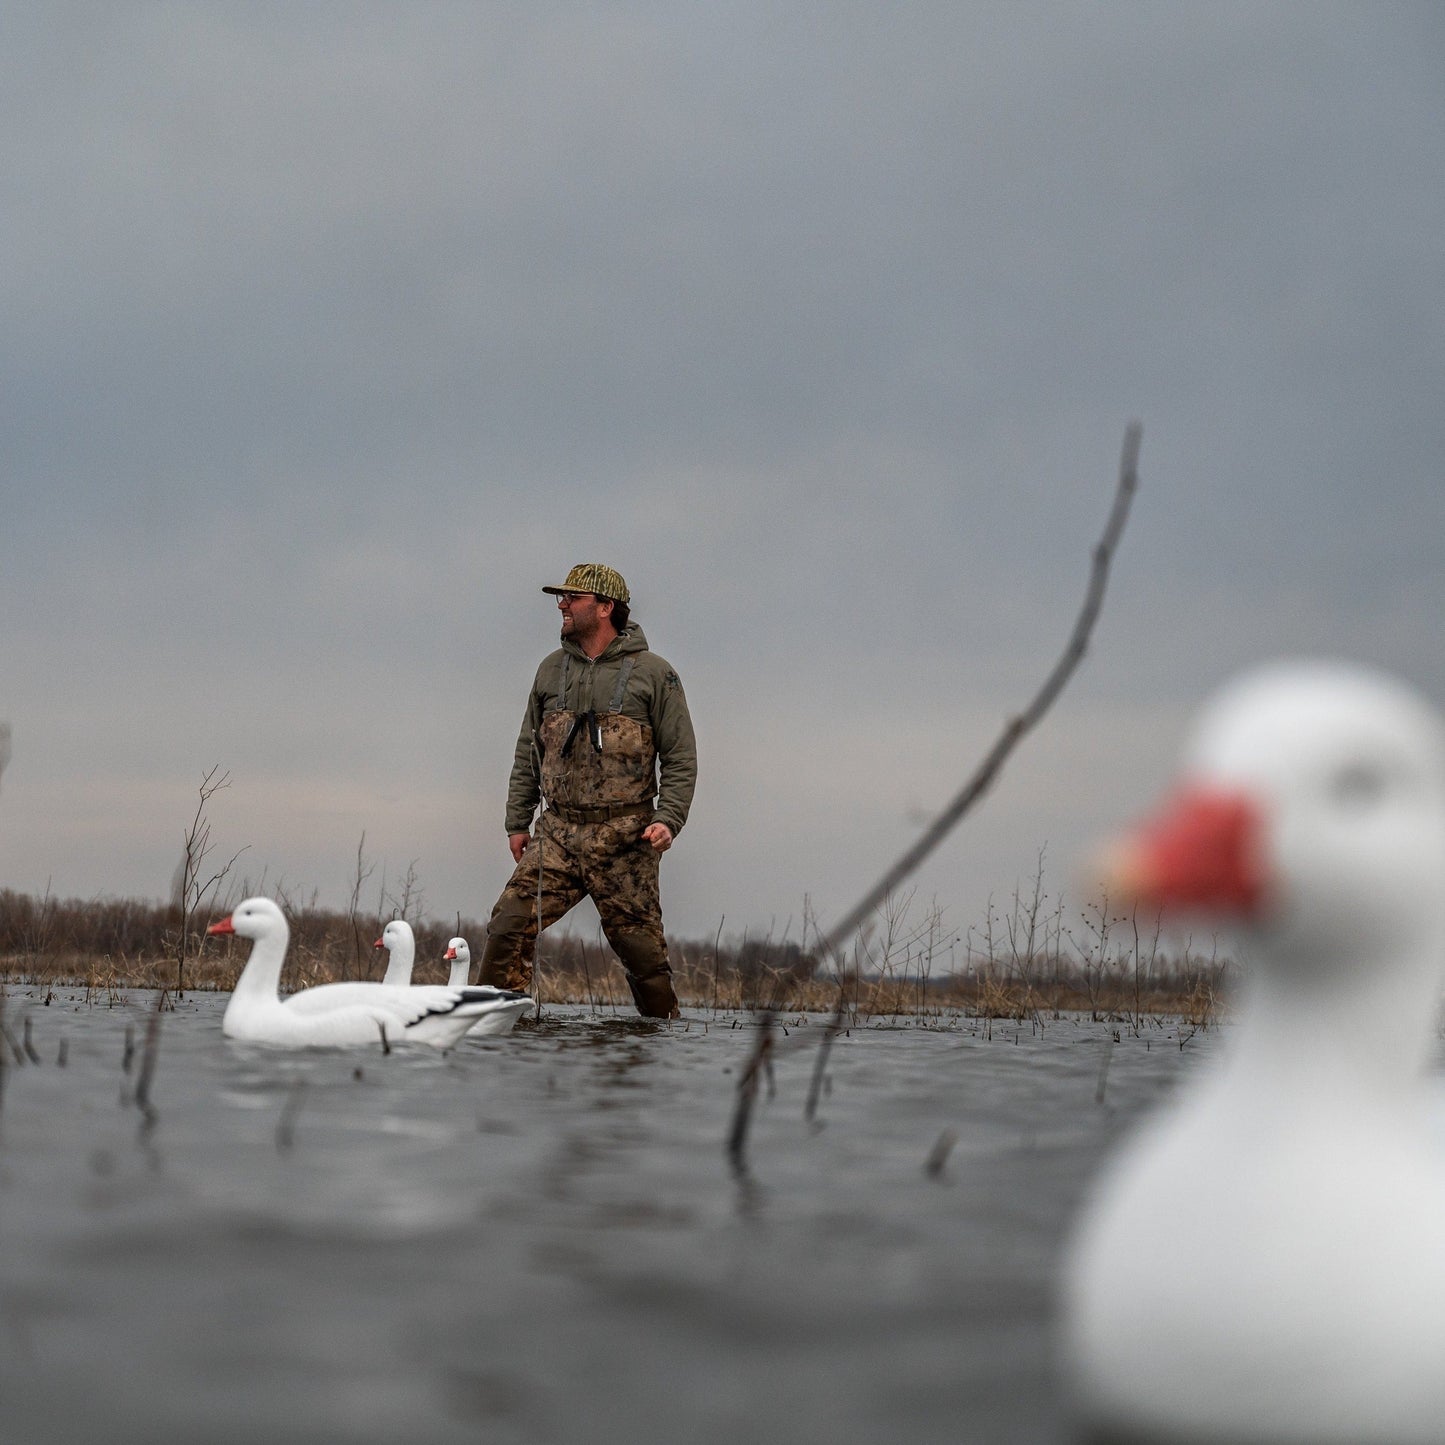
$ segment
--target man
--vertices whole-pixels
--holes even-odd
[[[523,990],[530,988],[537,935],[566,913],[585,893],[594,899],[608,943],[622,961],[640,1015],[675,1018],[678,1012],[662,925],[658,879],[660,858],[686,822],[695,784],[696,756],[694,733],[680,679],[667,662],[649,650],[641,628],[630,620],[630,595],[623,577],[609,566],[590,562],[573,567],[562,585],[542,588],[559,599],[562,647],[544,659],[536,674],[515,751],[505,815],[509,844],[516,868],[492,911],[479,982]],[[530,829],[539,801],[543,809],[534,834]]]

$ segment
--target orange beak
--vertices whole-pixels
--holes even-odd
[[[1251,917],[1258,913],[1268,889],[1262,857],[1262,821],[1257,803],[1243,794],[1198,787],[1181,790],[1160,811],[1113,847],[1105,862],[1105,884],[1112,895],[1165,908],[1194,909]]]
[[[381,949],[386,947],[382,938],[378,938],[374,943],[374,948]]]
[[[454,948],[449,947],[444,954],[444,960],[449,961],[455,960],[457,956]]]
[[[232,920],[230,916],[214,923],[207,928],[207,935],[233,934],[235,932]]]

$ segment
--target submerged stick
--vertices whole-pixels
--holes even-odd
[[[941,1176],[949,1154],[957,1141],[957,1133],[951,1128],[944,1128],[930,1151],[925,1163],[924,1172],[929,1178],[937,1178]]]
[[[752,1053],[738,1082],[736,1106],[727,1141],[727,1151],[733,1172],[740,1175],[747,1172],[746,1145],[752,1110],[762,1075],[771,1068],[770,1057],[773,1043],[774,1014],[766,1009],[760,1016],[758,1037]]]
[[[23,1065],[26,1061],[25,1052],[20,1042],[15,1036],[7,1023],[0,1022],[0,1031],[10,1048],[15,1065]]]
[[[834,1013],[825,1028],[816,1059],[804,1112],[805,1121],[813,1122],[824,1084],[827,1062],[833,1041],[842,1030],[845,1016],[845,995],[846,981],[840,978],[837,1004]]]
[[[295,1121],[299,1113],[306,1085],[304,1079],[298,1078],[292,1084],[278,1119],[275,1136],[275,1142],[278,1152],[288,1152],[294,1143]]]
[[[1103,1052],[1099,1071],[1096,1082],[1095,1099],[1096,1105],[1103,1106],[1105,1099],[1109,1069],[1115,1045],[1112,1039],[1106,1046]]]
[[[145,1116],[148,1125],[154,1123],[157,1114],[150,1101],[150,1091],[158,1055],[158,1047],[161,1017],[161,1001],[165,996],[163,992],[149,1016],[141,1052],[141,1061],[133,1100]]]
[[[823,951],[834,957],[881,903],[909,877],[993,784],[1010,754],[1026,734],[1037,725],[1062,690],[1086,652],[1091,634],[1101,609],[1112,558],[1123,531],[1138,482],[1137,469],[1142,427],[1135,421],[1126,430],[1113,505],[1103,533],[1092,554],[1092,566],[1085,597],[1063,653],[1028,706],[1010,720],[978,768],[922,835],[823,939]]]

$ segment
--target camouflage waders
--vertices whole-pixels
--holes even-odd
[[[493,910],[478,982],[522,990],[530,988],[538,932],[557,921],[587,894],[594,900],[607,941],[623,963],[639,1014],[670,1018],[677,1008],[661,920],[658,852],[640,835],[652,820],[657,752],[651,725],[620,711],[636,658],[623,659],[607,710],[568,708],[571,657],[564,654],[556,692],[534,733],[536,775],[545,806],[536,830]]]
[[[671,1017],[677,1007],[662,926],[658,881],[660,854],[640,835],[653,816],[650,804],[596,822],[565,822],[566,809],[547,810],[493,910],[478,983],[523,990],[530,989],[538,927],[539,884],[538,863],[541,859],[540,918],[542,929],[557,921],[587,894],[594,899],[608,943],[623,963],[638,1012],[646,1017]]]

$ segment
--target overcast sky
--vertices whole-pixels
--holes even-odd
[[[1158,794],[1201,697],[1238,667],[1285,652],[1368,658],[1445,699],[1440,626],[1445,528],[1445,11],[1435,4],[539,4],[36,4],[0,10],[0,418],[5,460],[0,535],[0,715],[14,730],[0,801],[0,886],[78,896],[165,896],[202,774],[218,763],[232,780],[211,806],[217,855],[326,905],[344,902],[359,842],[393,884],[414,859],[430,916],[485,915],[509,870],[501,805],[532,670],[556,641],[556,610],[539,589],[585,559],[621,569],[649,641],[683,676],[700,740],[693,818],[663,865],[667,923],[679,935],[798,929],[805,897],[824,926],[844,912],[950,795],[1053,663],[1079,605],[1130,417],[1145,423],[1140,491],[1090,657],[1050,717],[917,882],[965,930],[1046,859],[1046,887],[1072,895],[1081,851]]]

